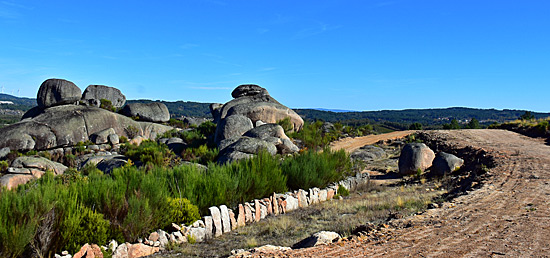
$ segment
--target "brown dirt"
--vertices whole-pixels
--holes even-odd
[[[331,149],[336,150],[344,149],[346,152],[350,153],[366,145],[373,144],[379,141],[383,141],[393,139],[397,139],[405,137],[417,131],[413,130],[406,131],[397,131],[389,133],[377,135],[370,135],[361,137],[349,138],[345,138],[331,143],[330,145]]]
[[[452,203],[435,209],[431,209],[422,214],[408,218],[410,226],[393,230],[389,241],[375,241],[355,239],[324,246],[281,252],[257,254],[257,257],[401,257],[409,256],[416,257],[549,257],[550,253],[550,146],[545,145],[543,140],[525,137],[513,132],[501,130],[454,130],[452,131],[433,131],[427,133],[458,148],[470,147],[484,150],[494,159],[495,167],[491,168],[481,187],[454,199]],[[361,138],[360,144],[352,140],[342,141],[341,146],[347,150],[366,145]]]

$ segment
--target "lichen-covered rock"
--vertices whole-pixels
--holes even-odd
[[[269,95],[269,94],[266,89],[254,84],[243,84],[234,89],[232,93],[231,94],[233,98],[237,98],[245,96],[267,95]]]
[[[168,122],[170,119],[170,114],[168,109],[165,104],[158,102],[153,102],[149,103],[132,103],[128,104],[123,108],[122,113],[127,116],[132,117],[137,117],[140,121],[159,122]]]
[[[124,106],[126,102],[126,98],[119,89],[103,85],[89,85],[85,90],[82,95],[82,99],[88,104],[93,106],[100,107],[101,103],[101,99],[109,100],[114,108],[120,108]]]
[[[33,175],[23,174],[8,174],[1,177],[0,178],[0,185],[1,187],[5,187],[9,190],[16,188],[19,184],[24,184],[35,178]]]
[[[265,150],[272,155],[274,155],[277,153],[277,149],[274,144],[265,141],[260,139],[247,137],[242,137],[230,145],[220,151],[218,163],[222,164],[224,163],[231,162],[242,159],[251,158],[255,154],[261,153],[259,151]]]
[[[355,151],[351,153],[350,157],[354,160],[364,161],[365,162],[383,159],[388,157],[386,156],[388,156],[385,150],[379,147],[374,146],[370,145],[366,145]]]
[[[42,83],[39,89],[37,96],[37,103],[40,108],[43,109],[54,106],[61,105],[69,104],[73,104],[79,101],[82,93],[80,89],[73,83],[69,81],[62,79],[48,79]]]

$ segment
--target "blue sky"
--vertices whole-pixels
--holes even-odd
[[[462,106],[466,107],[550,111],[550,1],[417,0],[413,1],[326,1],[198,0],[172,1],[24,1],[0,0],[0,85],[6,93],[34,98],[42,81],[49,78],[62,78],[74,81],[83,91],[89,84],[103,84],[119,88],[130,100],[139,98],[223,103],[231,99],[230,93],[238,84],[253,83],[263,86],[281,103],[294,108],[316,107],[351,110],[374,110]]]

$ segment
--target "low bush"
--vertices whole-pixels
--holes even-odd
[[[171,160],[175,158],[174,153],[168,149],[168,147],[164,144],[160,144],[154,141],[148,140],[144,140],[139,146],[131,144],[124,144],[124,155],[133,161],[139,161],[146,165],[151,166],[168,166]]]
[[[301,188],[306,189],[314,187],[322,188],[333,182],[338,181],[351,174],[352,163],[348,155],[343,150],[335,151],[326,148],[323,152],[317,152],[309,150],[301,154],[284,160],[281,166],[284,173],[288,178],[288,186],[292,189],[297,189]]]
[[[183,223],[189,225],[196,221],[200,219],[199,210],[197,206],[192,204],[188,199],[184,198],[168,198],[169,208],[169,217],[171,222],[181,224],[179,223]]]

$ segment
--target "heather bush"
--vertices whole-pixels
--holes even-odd
[[[292,189],[297,189],[301,188],[306,189],[314,187],[322,188],[332,182],[338,181],[351,174],[352,164],[348,155],[343,150],[337,151],[332,151],[328,148],[325,148],[323,152],[317,152],[309,150],[301,154],[284,160],[281,166],[284,173],[288,178],[288,187]]]
[[[168,198],[169,208],[169,215],[170,221],[178,224],[183,223],[189,225],[196,221],[200,219],[199,210],[197,206],[192,204],[188,199],[184,198]]]
[[[132,144],[128,144],[124,145],[125,151],[124,150],[125,156],[134,161],[139,161],[146,165],[165,166],[171,163],[169,162],[176,157],[173,152],[171,152],[165,144],[160,144],[154,141],[149,140],[145,140],[138,146]]]

